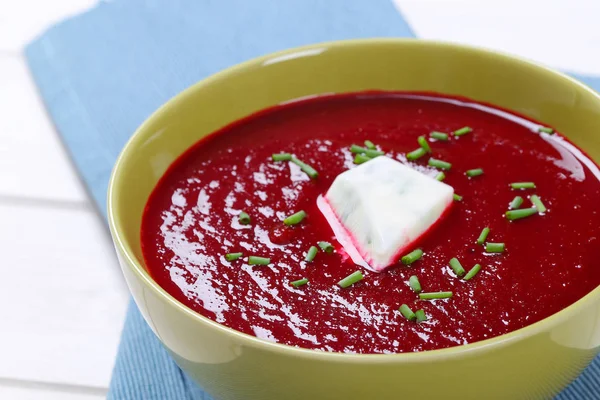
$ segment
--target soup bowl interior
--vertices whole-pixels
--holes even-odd
[[[233,121],[270,106],[308,96],[369,90],[428,91],[464,97],[502,107],[554,126],[595,160],[600,160],[600,100],[594,92],[565,76],[529,62],[496,53],[451,44],[401,39],[373,39],[320,44],[268,55],[231,68],[196,84],[171,100],[151,116],[137,131],[125,148],[116,165],[109,189],[109,221],[118,256],[134,299],[151,328],[182,368],[212,394],[223,399],[365,398],[396,398],[400,394],[424,397],[475,398],[485,393],[491,398],[544,398],[557,392],[576,376],[597,352],[600,341],[599,294],[597,289],[570,307],[538,323],[506,335],[470,345],[421,353],[390,355],[354,355],[321,353],[268,343],[219,325],[195,313],[174,299],[157,285],[145,270],[140,243],[140,225],[145,204],[154,186],[172,162],[198,140]]]

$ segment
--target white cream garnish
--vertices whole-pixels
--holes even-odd
[[[406,251],[438,220],[453,201],[453,188],[388,157],[380,156],[361,165],[344,172],[337,177],[324,197],[318,199],[317,204],[331,226],[338,241],[354,262],[375,271],[380,271],[395,262],[400,253]]]

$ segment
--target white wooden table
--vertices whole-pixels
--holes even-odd
[[[126,309],[128,295],[115,259],[108,234],[78,178],[37,94],[21,53],[23,45],[54,22],[93,6],[96,0],[0,0],[0,172],[0,355],[0,399],[42,399],[87,400],[104,398],[108,385]],[[419,37],[457,41],[504,50],[572,71],[600,75],[600,32],[597,28],[600,2],[591,0],[394,0]]]

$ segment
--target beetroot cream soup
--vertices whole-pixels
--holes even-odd
[[[144,258],[151,276],[176,299],[204,316],[229,327],[272,342],[332,352],[389,353],[431,350],[475,342],[519,329],[554,314],[592,291],[600,282],[600,181],[597,167],[582,152],[551,129],[508,112],[466,100],[427,94],[367,92],[319,97],[277,106],[244,118],[199,141],[169,168],[150,196],[143,217],[141,235]],[[437,223],[414,246],[399,256],[421,249],[379,273],[355,264],[344,250],[317,205],[317,198],[326,193],[339,173],[387,156],[454,188],[454,201]],[[424,136],[431,152],[418,151]],[[283,219],[298,212],[289,226]]]

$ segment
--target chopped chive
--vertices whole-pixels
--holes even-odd
[[[417,276],[414,275],[409,278],[409,285],[414,292],[419,293],[422,291],[421,286]]]
[[[382,151],[381,151],[373,149],[366,149],[365,154],[367,156],[371,158],[374,158],[386,154]]]
[[[505,215],[508,220],[515,220],[525,218],[538,213],[538,209],[533,207],[531,208],[519,209],[515,210],[511,210],[507,211]]]
[[[365,141],[365,145],[369,142],[371,146],[371,147],[367,146],[366,148],[353,144],[351,145],[350,150],[353,153],[360,155],[365,155],[368,157],[372,158],[385,154],[383,151],[377,150],[375,146],[372,142],[368,141]]]
[[[406,304],[402,304],[399,308],[400,313],[404,316],[407,320],[412,321],[416,320],[416,316],[415,314]]]
[[[471,177],[475,177],[483,174],[484,173],[483,169],[479,168],[475,169],[467,170],[465,173],[466,176]]]
[[[481,265],[479,264],[474,265],[469,271],[463,278],[463,280],[467,281],[471,279],[480,271],[481,267]]]
[[[442,299],[451,298],[453,294],[451,291],[446,291],[444,292],[439,292],[421,293],[419,294],[419,298],[423,300],[427,300]]]
[[[536,188],[536,186],[534,182],[514,182],[516,183],[511,183],[510,186],[514,189],[532,189]]]
[[[316,246],[311,246],[308,251],[306,255],[305,260],[307,262],[312,262],[316,256],[318,250]]]
[[[540,196],[535,195],[531,195],[530,198],[531,201],[539,213],[544,213],[548,210],[547,209],[539,197]]]
[[[291,161],[295,164],[299,166],[301,170],[307,174],[310,178],[315,179],[318,177],[318,172],[311,166],[294,157],[292,157]]]
[[[437,140],[443,141],[447,141],[448,139],[448,134],[442,132],[434,131],[430,133],[430,137]]]
[[[517,209],[521,206],[523,202],[523,198],[520,196],[516,196],[509,204],[509,208],[512,209]]]
[[[421,309],[415,312],[416,320],[417,323],[423,322],[427,320],[427,316],[424,311],[425,310]]]
[[[455,136],[461,136],[466,134],[472,132],[472,128],[471,128],[467,126],[464,127],[459,129],[453,132]]]
[[[541,132],[549,134],[553,134],[554,132],[554,130],[552,128],[548,127],[540,127],[539,126],[538,131]]]
[[[440,172],[436,175],[435,179],[439,181],[443,181],[445,178],[446,177],[444,172]]]
[[[276,154],[272,154],[272,157],[273,161],[289,161],[292,159],[292,155],[288,153],[280,153]]]
[[[365,140],[364,143],[365,147],[368,149],[370,149],[375,150],[376,148],[375,144],[369,140]]]
[[[433,167],[445,170],[449,170],[451,168],[452,164],[444,161],[432,158],[430,158],[428,162],[428,165]]]
[[[401,258],[401,262],[406,265],[409,265],[413,263],[421,258],[424,252],[420,249],[416,249]]]
[[[352,153],[359,154],[364,154],[367,150],[367,148],[352,144],[350,148],[350,150]]]
[[[289,216],[283,220],[284,224],[287,225],[295,225],[301,222],[306,216],[306,212],[302,210],[298,212]]]
[[[359,270],[358,270],[344,278],[337,283],[341,288],[346,288],[358,282],[364,278],[363,273]]]
[[[450,266],[454,272],[457,276],[462,277],[465,273],[465,271],[461,264],[457,258],[452,258],[449,263]]]
[[[453,195],[453,199],[456,201],[460,201],[458,202],[462,201],[463,197],[455,193]]]
[[[487,242],[489,243],[486,243],[485,251],[489,253],[501,253],[505,251],[505,244],[503,243],[493,243]]]
[[[368,161],[372,159],[372,158],[367,156],[363,154],[357,154],[354,159],[354,163],[357,164],[361,164]]]
[[[245,225],[247,225],[251,223],[251,217],[247,213],[242,211],[238,216],[238,220],[240,224]]]
[[[225,259],[228,261],[234,261],[238,259],[243,256],[243,253],[239,252],[235,253],[229,253],[225,254]]]
[[[248,259],[248,264],[251,265],[268,265],[270,262],[270,258],[268,258],[257,256],[249,256]]]
[[[297,288],[304,285],[308,283],[308,279],[306,278],[304,278],[302,279],[290,282],[290,284],[296,288]]]
[[[317,243],[318,245],[322,250],[323,251],[327,253],[331,253],[334,251],[334,247],[331,244],[331,243],[325,241],[321,241]]]
[[[485,227],[481,232],[477,240],[477,244],[480,245],[482,245],[485,241],[490,232],[490,228],[489,227]]]
[[[428,153],[431,153],[431,148],[425,137],[426,136],[419,136],[417,140],[418,140],[419,145]]]
[[[412,161],[419,159],[427,153],[427,151],[421,147],[419,147],[419,148],[406,154],[406,156],[407,160]]]

